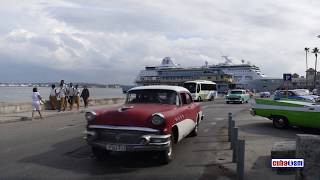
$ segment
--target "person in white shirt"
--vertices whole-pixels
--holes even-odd
[[[66,90],[64,85],[62,84],[60,84],[60,86],[59,90],[58,95],[60,99],[60,107],[59,111],[65,111],[66,105]]]
[[[80,88],[79,90],[78,85],[76,85],[75,88],[75,102],[77,106],[78,111],[79,110],[80,104]]]
[[[32,120],[34,116],[34,112],[37,111],[39,114],[41,119],[42,119],[42,115],[40,111],[41,109],[40,105],[40,101],[42,101],[42,97],[41,97],[39,92],[38,92],[36,87],[33,88],[32,99]]]
[[[52,88],[50,92],[50,96],[49,96],[51,108],[52,110],[56,110],[57,106],[57,89],[55,88],[55,84],[52,84],[51,88],[52,86]]]
[[[75,88],[74,88],[72,83],[70,83],[68,88],[67,89],[67,95],[68,101],[70,108],[70,110],[72,110],[74,102],[74,100],[76,92]]]

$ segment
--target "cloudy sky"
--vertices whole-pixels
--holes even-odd
[[[32,0],[25,1],[1,0],[0,13],[0,82],[38,82],[57,81],[61,79],[68,81],[132,84],[139,71],[146,65],[158,65],[163,57],[170,56],[177,64],[181,64],[186,67],[203,65],[206,60],[212,65],[222,61],[221,55],[227,55],[239,60],[244,59],[260,67],[264,74],[274,77],[281,77],[284,72],[296,72],[303,75],[305,68],[305,46],[311,47],[320,46],[320,39],[316,37],[320,32],[320,2],[316,0],[294,1],[264,0],[174,0],[80,0],[52,0],[48,1]],[[314,54],[309,54],[310,65],[314,66]]]

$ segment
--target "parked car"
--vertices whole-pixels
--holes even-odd
[[[313,95],[317,95],[318,93],[317,94],[317,89],[313,89],[312,92]]]
[[[250,101],[250,96],[245,90],[239,89],[233,89],[235,90],[231,90],[226,97],[226,103],[229,104],[231,102],[236,103],[234,102],[239,103],[248,103],[249,99]]]
[[[307,89],[294,89],[295,91],[299,91],[307,95],[313,94]]]
[[[270,99],[255,99],[255,103],[252,103],[252,107],[251,114],[260,116],[268,118],[273,121],[273,125],[275,128],[282,129],[286,128],[290,126],[308,127],[313,128],[320,128],[320,123],[319,119],[320,115],[320,106],[310,102],[297,101],[287,100],[277,100],[277,101]]]
[[[301,101],[314,102],[312,103],[316,102],[320,101],[320,100],[319,96],[311,95],[309,95],[304,92],[297,90],[288,90],[288,95],[287,92],[284,90],[278,90],[280,91],[276,91],[275,94],[274,99],[277,100],[283,99],[296,100]]]
[[[269,98],[271,95],[271,93],[266,91],[264,92],[260,92],[260,97],[263,98]]]
[[[85,132],[87,143],[92,147],[92,151],[95,157],[100,160],[113,151],[131,152],[134,151],[157,151],[163,163],[168,163],[174,158],[174,154],[172,147],[179,142],[186,136],[197,136],[200,122],[203,120],[203,114],[199,103],[194,102],[189,91],[183,87],[173,86],[141,86],[133,88],[128,91],[125,104],[119,108],[97,110],[97,111],[86,112],[85,116],[87,120],[87,128]]]

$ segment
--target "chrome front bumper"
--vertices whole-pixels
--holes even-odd
[[[94,130],[90,130],[84,131],[85,137],[84,137],[89,145],[100,148],[112,151],[123,151],[127,152],[136,151],[161,151],[166,150],[168,149],[170,145],[171,135],[160,135],[150,134],[142,135],[139,140],[135,141],[134,143],[130,143],[126,142],[127,143],[119,142],[109,142],[103,139],[99,138],[98,137],[98,132],[93,129]],[[110,150],[110,147],[115,147],[114,149],[112,148]],[[117,148],[117,147],[121,147],[122,148]],[[139,141],[138,143],[136,142]]]
[[[239,99],[226,99],[226,102],[241,102],[243,100]]]

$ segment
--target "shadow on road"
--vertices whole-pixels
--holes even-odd
[[[52,150],[46,152],[22,159],[18,162],[25,163],[31,163],[52,168],[73,171],[80,173],[94,175],[101,175],[112,174],[127,173],[135,171],[141,168],[145,168],[157,166],[161,166],[161,165],[156,154],[149,152],[127,153],[112,153],[111,156],[106,158],[105,161],[101,162],[96,161],[92,155],[90,147],[85,143],[83,139],[79,137],[58,143],[52,146]]]
[[[273,127],[272,122],[273,121],[267,121],[265,122],[253,122],[249,124],[239,125],[238,126],[241,130],[242,131],[253,134],[264,135],[272,136],[276,137],[289,138],[295,138],[296,136],[296,134],[320,134],[320,130],[319,129],[305,128],[290,127],[287,129],[277,129]]]

